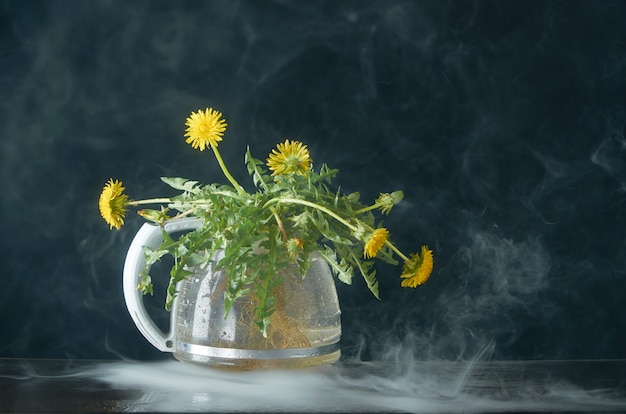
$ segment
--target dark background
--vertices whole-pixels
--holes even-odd
[[[345,192],[359,191],[367,202],[382,192],[404,189],[405,199],[385,221],[399,247],[408,253],[427,243],[436,253],[432,280],[417,290],[399,288],[397,268],[378,265],[382,302],[372,298],[361,279],[349,287],[338,284],[343,316],[343,353],[350,358],[471,358],[487,345],[495,359],[551,359],[626,358],[626,258],[626,2],[616,1],[0,1],[0,137],[1,157],[0,357],[167,359],[139,335],[126,310],[122,295],[121,274],[125,252],[143,220],[131,213],[122,231],[110,231],[98,214],[97,201],[103,184],[112,176],[123,181],[132,199],[171,195],[158,176],[181,176],[208,182],[225,182],[211,154],[197,152],[184,142],[184,121],[191,111],[211,106],[223,112],[229,126],[220,150],[237,179],[250,187],[242,160],[247,144],[258,159],[287,137],[308,143],[314,162],[341,169],[338,181]],[[161,296],[150,307],[159,310]]]

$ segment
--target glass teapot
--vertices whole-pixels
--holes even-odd
[[[215,267],[221,256],[219,252],[208,265],[191,269],[193,273],[177,285],[178,294],[172,305],[169,332],[163,332],[150,317],[143,302],[143,293],[137,289],[141,273],[145,266],[143,245],[155,250],[163,240],[161,227],[146,222],[140,229],[131,243],[125,262],[123,278],[123,289],[127,308],[138,329],[151,344],[163,352],[172,352],[176,359],[210,366],[242,369],[293,368],[314,366],[336,362],[340,356],[339,341],[341,333],[340,310],[333,276],[327,263],[318,253],[311,256],[311,264],[305,278],[300,275],[297,266],[284,268],[284,281],[276,290],[276,310],[272,317],[267,337],[263,337],[254,319],[252,298],[245,296],[237,299],[228,315],[224,314],[224,295],[227,277],[223,270]],[[193,230],[201,224],[195,217],[167,221],[163,229],[170,234]]]

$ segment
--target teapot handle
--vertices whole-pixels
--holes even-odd
[[[174,324],[176,315],[176,298],[172,306],[172,311],[170,317],[170,330],[166,334],[159,328],[148,314],[143,301],[143,293],[137,289],[140,279],[140,275],[146,264],[143,248],[144,246],[153,249],[157,248],[163,241],[163,237],[161,227],[146,222],[136,234],[129,248],[126,258],[123,273],[123,290],[127,308],[135,324],[144,337],[156,348],[164,352],[173,352],[175,334],[172,328]],[[196,218],[185,218],[165,222],[163,229],[168,233],[193,230],[199,227],[201,222]]]

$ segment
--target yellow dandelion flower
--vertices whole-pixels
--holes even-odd
[[[186,143],[190,144],[193,148],[202,151],[210,146],[214,147],[218,147],[218,142],[222,140],[222,137],[227,126],[226,122],[222,117],[222,113],[207,107],[206,111],[200,110],[196,112],[192,112],[190,116],[186,119],[186,124],[187,128],[185,133]]]
[[[296,174],[305,175],[310,168],[312,160],[309,153],[307,146],[298,141],[289,141],[288,139],[283,143],[277,145],[277,149],[273,149],[267,160],[267,165],[272,172],[272,175]]]
[[[364,258],[374,258],[387,240],[389,235],[389,231],[385,228],[381,228],[374,230],[367,241],[364,248]]]
[[[114,227],[119,230],[124,223],[124,218],[126,214],[126,210],[128,203],[128,196],[122,192],[125,190],[120,181],[111,179],[105,184],[99,199],[99,208],[101,215],[106,222],[110,225],[110,230]]]
[[[422,246],[421,255],[418,253],[413,254],[408,261],[405,262],[401,276],[402,279],[401,286],[414,288],[428,280],[433,270],[433,252],[426,246]]]

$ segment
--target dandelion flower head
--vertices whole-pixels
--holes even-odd
[[[193,148],[202,151],[209,147],[217,147],[219,141],[222,141],[222,137],[227,126],[226,122],[222,117],[222,113],[211,108],[207,108],[205,111],[201,110],[192,113],[186,120],[187,129],[185,135],[186,139],[186,143],[190,144]]]
[[[309,153],[307,146],[300,142],[295,140],[289,141],[288,139],[283,143],[277,145],[277,149],[273,149],[267,160],[267,165],[272,172],[273,176],[277,175],[292,174],[305,175],[310,168],[312,160]]]
[[[374,258],[387,240],[389,236],[389,231],[385,228],[379,228],[374,230],[367,241],[364,248],[364,258]]]
[[[128,204],[128,196],[123,193],[125,189],[120,181],[111,179],[104,186],[99,199],[99,208],[101,215],[106,222],[110,225],[110,230],[114,227],[118,230],[123,226],[126,213],[126,209]]]
[[[401,286],[415,288],[427,281],[431,274],[433,269],[433,252],[426,246],[422,246],[421,250],[421,254],[417,253],[413,254],[408,261],[405,262],[401,276],[402,279]]]

